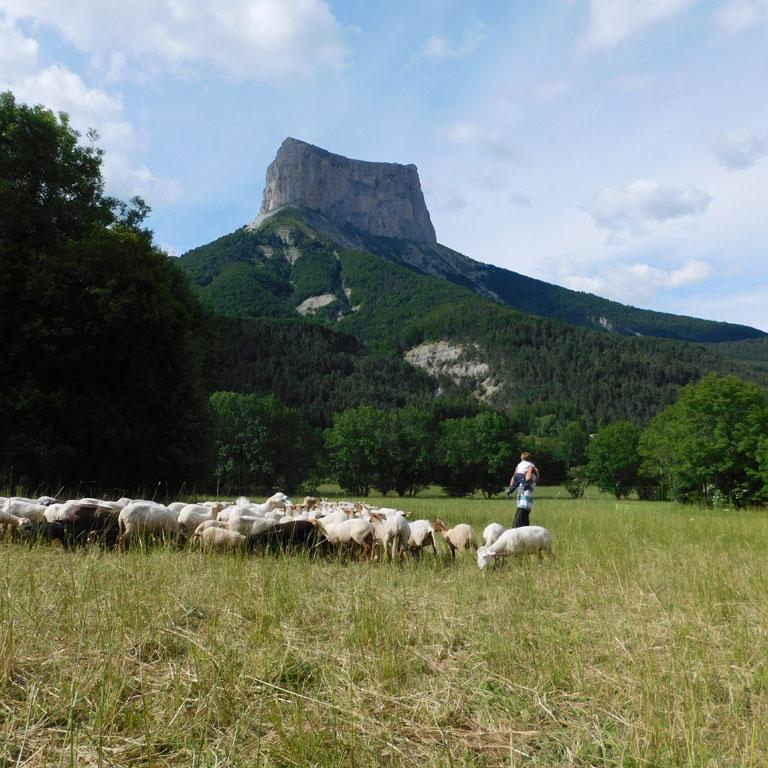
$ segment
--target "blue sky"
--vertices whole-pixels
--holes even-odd
[[[76,128],[100,130],[109,192],[124,197],[141,193],[153,207],[151,223],[160,244],[177,254],[248,223],[258,212],[266,167],[288,134],[355,158],[417,164],[439,241],[472,257],[553,282],[644,307],[748,324],[768,330],[768,294],[766,202],[768,194],[768,0],[224,0],[0,0],[0,88],[13,90],[20,99],[68,111]]]

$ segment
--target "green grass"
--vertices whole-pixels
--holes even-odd
[[[542,488],[531,519],[555,533],[555,562],[519,561],[483,575],[470,557],[454,564],[428,556],[401,566],[373,563],[211,556],[165,549],[117,554],[92,551],[70,554],[53,547],[0,543],[0,766],[94,765],[201,766],[763,766],[768,758],[768,584],[765,580],[768,518],[762,511],[727,512],[609,499],[569,500]],[[509,525],[514,511],[511,502],[431,498],[376,500],[421,516],[471,522],[479,532],[492,519]]]

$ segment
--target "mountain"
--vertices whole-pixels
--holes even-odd
[[[416,166],[352,160],[289,137],[282,144],[267,171],[267,179],[259,215],[249,226],[250,231],[259,231],[272,216],[293,209],[316,232],[347,248],[364,250],[429,275],[433,275],[465,287],[485,298],[527,313],[553,318],[605,332],[631,336],[650,336],[698,342],[720,342],[762,338],[766,333],[751,327],[640,309],[585,293],[574,291],[495,266],[477,261],[438,243],[424,199]]]
[[[255,227],[245,227],[184,255],[180,261],[202,300],[218,315],[242,320],[219,320],[217,387],[239,391],[278,392],[287,402],[313,408],[313,422],[325,425],[331,411],[366,401],[382,405],[412,402],[437,393],[473,396],[492,407],[517,416],[520,423],[577,420],[592,428],[622,417],[644,422],[673,400],[680,387],[710,371],[734,372],[766,383],[768,377],[737,360],[728,360],[713,348],[672,340],[609,334],[519,312],[462,286],[358,247],[349,247],[321,232],[336,227],[317,212],[285,206]],[[413,365],[432,377],[432,386],[413,375]]]

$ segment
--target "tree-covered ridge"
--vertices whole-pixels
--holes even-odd
[[[185,254],[181,260],[204,301],[217,312],[230,316],[286,316],[307,297],[324,293],[334,294],[337,300],[316,314],[332,318],[349,311],[343,284],[334,265],[343,252],[358,251],[378,256],[423,276],[445,278],[445,282],[468,289],[483,298],[507,305],[524,313],[561,320],[570,324],[623,336],[648,336],[694,342],[725,342],[766,338],[762,331],[744,326],[640,309],[585,293],[571,290],[491,265],[480,263],[446,247],[376,236],[355,230],[340,230],[315,212],[288,208],[278,212],[254,229],[246,227]],[[243,297],[245,283],[249,286],[250,298]],[[266,293],[271,291],[278,300],[270,302]]]
[[[473,260],[443,245],[434,245],[372,235],[356,230],[349,230],[346,234],[367,251],[400,264],[406,264],[427,274],[437,274],[486,298],[492,298],[522,312],[556,319],[596,330],[628,336],[641,335],[695,342],[720,342],[766,338],[764,331],[746,326],[642,309],[605,299],[592,294],[569,289],[492,265]]]
[[[642,309],[599,297],[589,293],[571,290],[491,265],[487,265],[482,284],[493,291],[507,304],[523,312],[559,319],[569,323],[630,336],[640,335],[694,342],[720,342],[767,337],[762,331],[746,326]]]
[[[740,341],[720,343],[709,345],[712,350],[729,359],[737,361],[747,368],[759,374],[768,375],[768,337],[759,339],[751,339]]]
[[[383,357],[369,353],[355,337],[300,320],[215,318],[215,357],[214,389],[241,393],[274,394],[287,404],[301,409],[310,424],[321,427],[330,426],[334,413],[368,403],[387,408],[399,408],[411,403],[426,402],[433,397],[435,387],[427,375],[395,357]]]
[[[203,296],[220,278],[201,286],[205,275],[212,276],[204,254],[211,249],[211,260],[227,271],[252,270],[275,279],[275,292],[249,302],[239,300],[247,280],[233,280],[230,293],[222,297],[223,314],[248,318],[274,317],[278,308],[289,311],[309,296],[333,293],[335,300],[312,315],[312,324],[299,320],[249,326],[219,325],[218,343],[225,377],[217,389],[276,393],[289,404],[310,407],[312,423],[328,424],[332,412],[365,403],[387,406],[403,404],[424,385],[402,361],[403,352],[422,342],[448,340],[475,350],[478,361],[488,364],[495,389],[488,404],[516,416],[525,430],[536,420],[578,421],[592,429],[622,417],[645,423],[674,399],[679,388],[711,371],[737,372],[765,383],[768,376],[703,346],[649,337],[627,337],[593,331],[554,320],[524,314],[482,298],[467,288],[358,249],[340,246],[309,227],[297,212],[288,210],[273,217],[257,231],[244,229],[183,257]],[[363,341],[356,347],[336,336],[320,335],[319,323]],[[281,366],[281,355],[288,350],[284,358],[298,361],[303,377],[297,378]],[[469,392],[477,382],[467,381],[462,391]],[[368,357],[365,348],[381,355]]]

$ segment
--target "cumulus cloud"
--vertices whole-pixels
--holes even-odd
[[[38,58],[39,46],[35,40],[26,36],[14,23],[0,16],[0,64],[8,57],[9,64],[0,68],[0,90],[11,90],[19,101],[34,104],[39,103],[57,112],[69,113],[71,125],[82,133],[94,127],[100,134],[99,145],[106,151],[103,170],[109,193],[124,198],[139,195],[145,196],[151,202],[171,202],[181,197],[182,189],[178,182],[156,176],[144,165],[137,165],[131,157],[141,148],[141,142],[132,123],[126,119],[122,100],[119,96],[89,85],[77,74],[61,64],[42,66]]]
[[[464,31],[459,41],[453,41],[442,35],[432,35],[411,58],[411,63],[425,62],[435,64],[463,59],[475,52],[486,39],[485,26],[479,22]]]
[[[692,185],[679,187],[663,185],[651,180],[635,180],[625,187],[608,187],[582,205],[583,209],[590,214],[596,227],[609,232],[608,242],[612,244],[620,243],[628,236],[638,236],[647,233],[647,225],[685,216],[703,215],[713,198],[706,192]]]
[[[341,28],[324,0],[200,0],[128,3],[123,0],[67,0],[0,0],[0,8],[11,20],[28,19],[54,28],[70,43],[89,56],[107,81],[123,76],[125,72],[163,67],[176,70],[214,65],[224,75],[237,80],[281,82],[290,77],[307,75],[319,68],[338,68],[344,66],[348,55]]]
[[[580,49],[585,52],[615,47],[618,44],[646,27],[671,17],[689,6],[693,0],[590,0],[588,28],[580,43]]]
[[[459,146],[468,146],[479,150],[499,160],[509,160],[518,158],[518,154],[508,141],[499,130],[488,128],[475,123],[459,121],[445,130],[444,134],[449,143]]]
[[[715,155],[722,166],[730,170],[742,170],[750,167],[762,158],[768,156],[768,136],[757,137],[750,131],[745,129],[719,136],[714,147]]]
[[[768,0],[729,0],[720,7],[717,13],[717,18],[722,27],[729,33],[734,34],[762,22],[768,21]]]
[[[561,264],[558,270],[558,282],[574,290],[583,291],[625,302],[638,303],[651,301],[659,292],[664,292],[701,283],[714,273],[712,266],[706,262],[699,260],[689,260],[676,269],[668,270],[653,266],[643,262],[637,262],[629,264],[615,264],[604,267],[599,273],[584,275],[573,272],[567,263]]]

